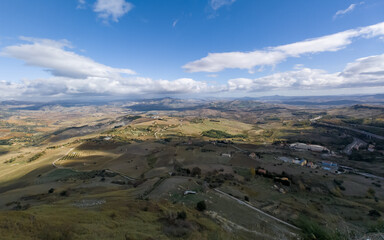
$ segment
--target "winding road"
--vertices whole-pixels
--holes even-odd
[[[64,168],[66,167],[56,165],[56,162],[63,158],[63,157],[68,155],[74,148],[71,148],[71,150],[70,148],[66,154],[64,154],[64,156],[58,158],[52,162],[52,165],[56,168]]]

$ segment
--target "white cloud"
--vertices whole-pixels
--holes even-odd
[[[359,4],[351,4],[348,8],[340,10],[337,11],[334,16],[334,19],[340,16],[350,12],[354,10],[356,6],[364,4],[364,2],[360,2]]]
[[[78,9],[82,9],[85,8],[86,2],[85,0],[78,0],[78,4],[77,7]]]
[[[133,70],[113,68],[96,62],[89,58],[77,54],[67,49],[73,48],[67,40],[57,41],[46,39],[22,38],[32,43],[10,46],[3,49],[2,55],[24,60],[28,65],[41,67],[47,69],[54,76],[44,79],[24,80],[18,83],[0,81],[0,99],[35,99],[39,97],[46,100],[79,97],[101,96],[106,97],[121,97],[165,95],[178,94],[202,94],[224,92],[230,93],[237,92],[258,92],[280,90],[288,91],[293,90],[314,90],[346,88],[360,88],[384,86],[384,54],[361,58],[347,64],[343,71],[329,74],[326,70],[306,68],[302,65],[296,65],[292,71],[278,73],[254,79],[246,78],[240,78],[230,79],[225,86],[214,83],[210,84],[188,78],[181,78],[174,80],[154,79],[137,76],[128,76],[123,73],[133,73]],[[361,29],[363,36],[376,36],[382,34],[377,26],[369,29],[365,28]],[[303,54],[294,51],[290,54]],[[270,55],[272,60],[277,56]]]
[[[179,20],[180,19],[177,19],[173,21],[172,26],[173,27],[175,27],[177,24]]]
[[[216,10],[224,6],[233,4],[236,0],[210,0],[210,5],[214,11],[215,10]]]
[[[28,65],[33,66],[40,67],[51,73],[53,76],[46,79],[25,80],[19,83],[15,83],[4,81],[0,81],[0,99],[21,99],[38,97],[51,98],[60,98],[74,96],[78,97],[91,96],[126,96],[150,94],[188,94],[209,92],[216,91],[216,87],[207,85],[207,83],[198,81],[188,78],[180,78],[172,81],[163,79],[157,80],[136,76],[128,76],[125,74],[134,74],[134,70],[115,68],[96,62],[89,58],[77,54],[68,50],[72,48],[71,43],[65,40],[57,41],[47,39],[39,39],[22,37],[22,40],[27,41],[28,43],[6,47],[2,50],[1,55],[22,60]]]
[[[56,76],[76,78],[93,77],[118,77],[122,74],[135,74],[134,70],[115,68],[98,63],[91,59],[67,50],[67,49],[72,47],[69,42],[65,40],[57,41],[46,39],[39,39],[22,37],[22,40],[28,41],[29,43],[5,47],[1,54],[5,56],[23,60],[27,65],[40,67],[45,69],[49,72]]]
[[[139,77],[122,78],[118,79],[94,77],[89,77],[82,79],[77,79],[65,77],[53,77],[46,79],[25,80],[20,83],[12,83],[4,81],[0,81],[0,99],[23,99],[41,97],[49,99],[56,98],[81,97],[99,96],[112,97],[127,97],[147,95],[152,95],[193,94],[217,91],[215,87],[209,86],[204,82],[200,82],[187,78],[181,78],[173,81],[167,80],[154,80],[149,78]]]
[[[351,44],[353,39],[359,37],[370,38],[384,35],[384,22],[362,28],[358,28],[321,37],[275,47],[270,47],[263,50],[258,50],[250,52],[236,52],[214,53],[210,53],[205,57],[195,61],[187,63],[182,67],[189,72],[218,72],[230,68],[248,69],[252,73],[254,67],[273,66],[281,62],[290,57],[299,57],[305,54],[311,54],[325,52],[332,52],[340,50]]]
[[[380,86],[384,86],[384,54],[382,55],[372,56],[358,59],[353,62],[348,64],[342,72],[328,73],[324,70],[318,69],[303,68],[301,65],[293,71],[278,73],[256,79],[242,78],[232,79],[228,81],[228,91],[246,91],[253,92],[269,90],[277,90],[282,89],[286,90],[295,89],[312,90],[325,89],[346,88]]]
[[[4,80],[1,80],[0,83],[0,100],[11,100],[20,98],[22,96],[22,92],[25,90],[25,86],[23,84],[17,83],[8,82]]]
[[[133,4],[125,1],[126,0],[97,0],[94,6],[94,11],[97,12],[99,17],[103,19],[107,23],[110,19],[118,23],[118,19],[127,13],[133,8]]]

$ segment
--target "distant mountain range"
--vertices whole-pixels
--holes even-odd
[[[42,102],[17,101],[13,100],[0,102],[0,106],[6,107],[13,110],[40,110],[57,106],[64,107],[100,106],[105,105],[111,105],[118,106],[138,111],[163,111],[178,110],[176,111],[193,110],[204,107],[207,108],[225,108],[231,105],[236,105],[236,107],[247,106],[252,102],[252,105],[266,103],[281,105],[303,106],[314,107],[335,106],[354,105],[359,104],[380,105],[384,104],[384,94],[378,94],[374,95],[353,95],[331,96],[279,96],[279,95],[259,97],[228,98],[204,99],[184,99],[167,97],[163,98],[132,100],[96,101],[64,101]]]

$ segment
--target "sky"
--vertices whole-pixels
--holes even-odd
[[[288,1],[276,0],[116,0],[0,0],[0,100],[30,100],[41,101],[64,100],[128,99],[162,97],[194,98],[217,97],[255,97],[273,95],[297,96],[384,93],[384,0],[351,1],[347,0],[325,0],[319,1],[297,0]]]

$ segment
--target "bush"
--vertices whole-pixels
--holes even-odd
[[[45,151],[38,153],[33,156],[30,158],[29,158],[27,162],[32,162],[36,160],[45,154]]]
[[[60,192],[60,196],[67,197],[70,195],[69,191],[63,190],[65,191]]]
[[[187,217],[187,215],[185,211],[180,211],[182,212],[178,212],[177,217],[177,219],[180,219],[185,220]]]
[[[200,175],[201,175],[201,169],[198,167],[194,167],[191,172],[193,176]]]
[[[373,209],[374,210],[370,210],[368,214],[369,216],[375,218],[379,218],[381,215],[378,211]]]
[[[368,194],[372,196],[376,195],[375,194],[375,190],[371,188],[370,187],[367,191]]]
[[[223,131],[211,129],[211,130],[206,131],[202,132],[202,135],[205,136],[213,138],[246,138],[246,135],[242,134],[233,135],[225,132]]]
[[[206,205],[205,201],[199,201],[196,206],[196,208],[198,211],[202,211],[206,210]]]
[[[316,239],[321,240],[346,240],[347,238],[339,233],[340,232],[335,232],[331,230],[319,225],[318,223],[311,220],[306,217],[301,216],[296,223],[298,227],[302,229],[301,235],[302,233],[302,239],[307,240],[312,240]]]

